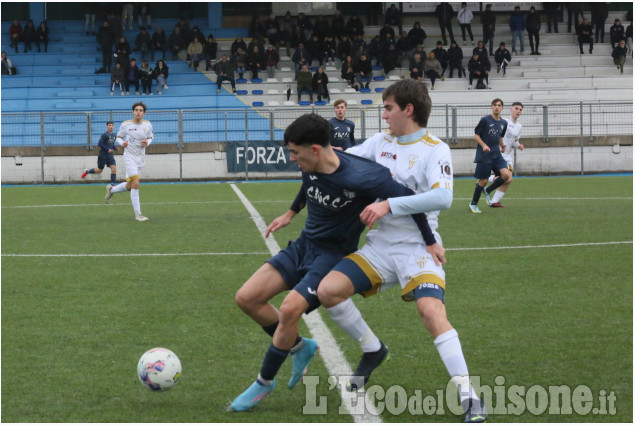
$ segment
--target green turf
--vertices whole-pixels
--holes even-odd
[[[142,186],[142,212],[151,219],[145,223],[135,223],[128,194],[116,194],[111,205],[103,205],[104,186],[2,187],[2,422],[352,422],[351,416],[339,413],[339,395],[327,385],[328,372],[320,358],[313,362],[309,374],[320,377],[317,395],[328,397],[326,415],[304,415],[305,387],[286,389],[291,364],[287,361],[279,374],[278,388],[253,411],[240,414],[226,412],[227,405],[255,379],[270,339],[238,309],[233,298],[238,287],[270,256],[256,226],[229,184],[179,184]],[[505,386],[589,386],[597,402],[601,390],[616,395],[616,415],[540,414],[490,415],[491,422],[632,422],[633,243],[555,247],[534,246],[633,241],[632,177],[517,178],[502,203],[509,208],[489,209],[481,200],[482,215],[470,214],[467,208],[473,189],[473,179],[456,180],[453,207],[440,215],[440,232],[448,252],[446,304],[450,320],[459,333],[471,374],[479,377],[482,384],[494,386],[496,376],[505,378]],[[401,301],[397,289],[366,299],[354,298],[371,327],[390,348],[392,358],[374,373],[371,383],[387,390],[401,385],[406,394],[434,395],[448,384],[448,376],[429,335],[423,327],[413,304]],[[179,386],[165,393],[151,393],[138,383],[135,372],[139,356],[157,345],[176,351],[184,367]],[[267,223],[287,209],[299,186],[298,182],[237,184]],[[461,420],[446,409],[441,415],[394,414],[386,409],[381,417],[384,422],[453,422]],[[358,345],[321,314],[353,369],[360,354]],[[300,233],[304,214],[274,236],[281,247]],[[184,253],[205,255],[163,256],[131,255],[87,257],[83,254],[142,254]],[[71,257],[13,257],[8,254],[77,254]],[[460,250],[461,248],[510,247],[505,249]],[[21,206],[58,205],[32,209]],[[303,322],[300,333],[309,334]]]

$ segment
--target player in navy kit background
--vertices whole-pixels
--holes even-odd
[[[474,138],[478,144],[474,161],[477,165],[476,166],[474,177],[478,179],[469,208],[472,213],[482,213],[477,205],[481,195],[481,193],[485,193],[487,203],[490,204],[489,194],[496,189],[512,178],[511,172],[509,171],[507,163],[503,158],[501,152],[505,150],[505,146],[503,140],[507,127],[507,121],[500,117],[503,107],[503,100],[496,98],[491,103],[492,114],[482,117],[477,126],[476,125]],[[500,174],[489,187],[485,188],[489,177],[493,170],[497,175]]]
[[[100,150],[98,156],[98,164],[96,168],[88,169],[82,173],[81,178],[84,179],[87,174],[98,174],[102,173],[104,166],[108,166],[111,170],[111,184],[116,184],[116,163],[113,152],[119,148],[115,145],[116,135],[113,133],[114,129],[114,122],[108,120],[107,125],[107,131],[102,134],[98,143]]]
[[[347,103],[344,99],[339,99],[334,102],[334,111],[336,116],[328,121],[330,128],[330,146],[342,148],[344,150],[356,145],[354,136],[355,124],[350,120],[346,119]]]
[[[314,340],[298,337],[298,323],[302,314],[318,307],[317,287],[322,279],[342,257],[356,250],[364,226],[359,217],[364,208],[379,198],[413,195],[413,191],[396,182],[388,169],[372,161],[335,150],[330,146],[328,121],[316,114],[306,114],[294,121],[285,131],[284,140],[289,149],[291,159],[302,171],[302,186],[290,209],[271,223],[266,229],[265,236],[289,224],[293,218],[303,207],[307,207],[306,225],[299,238],[264,264],[241,288],[236,295],[237,304],[273,338],[256,381],[231,404],[233,411],[244,411],[252,408],[275,388],[275,375],[290,353],[293,358],[293,373],[288,385],[292,389],[302,376],[317,349],[317,344]],[[424,214],[412,214],[428,246],[436,242]],[[276,295],[290,289],[278,312],[268,301]]]

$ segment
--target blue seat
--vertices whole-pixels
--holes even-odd
[[[326,105],[326,101],[322,101],[324,100],[320,101],[317,101],[313,104],[317,106],[322,106]]]
[[[375,92],[379,93],[384,91],[386,89],[383,87],[377,87],[376,89],[375,87]]]
[[[252,94],[255,95],[263,95],[263,90],[252,90]]]
[[[373,79],[376,81],[385,81],[385,77],[383,76],[375,76]]]
[[[252,102],[252,106],[255,107],[263,107],[264,105],[264,103],[259,101],[254,101],[256,102]]]
[[[301,106],[310,106],[311,104],[311,102],[309,101],[300,101],[299,104]]]
[[[362,101],[361,99],[361,104],[368,105],[372,105],[373,103],[373,101],[368,99],[363,99]]]
[[[236,83],[238,83],[242,84],[247,83],[247,80],[244,78],[238,78],[237,80],[236,78]]]
[[[360,88],[359,92],[362,93],[371,93],[371,89],[369,88]]]
[[[260,78],[252,78],[251,82],[255,84],[261,83],[264,81]]]
[[[237,90],[236,94],[239,95],[248,95],[248,91],[246,90]]]

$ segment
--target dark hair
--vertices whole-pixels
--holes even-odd
[[[114,125],[114,122],[112,121],[107,121],[107,125],[112,124]]]
[[[499,98],[494,98],[496,99],[492,100],[491,105],[493,105],[498,102],[500,102],[502,107],[503,105],[504,107],[504,102]]]
[[[132,105],[132,111],[134,111],[134,110],[137,106],[141,106],[143,109],[145,114],[147,108],[145,104],[142,102],[137,102]]]
[[[412,104],[414,108],[413,119],[416,123],[423,127],[427,127],[428,119],[430,115],[432,106],[432,102],[428,92],[427,86],[422,82],[411,79],[405,79],[389,86],[383,93],[381,99],[385,101],[388,97],[392,96],[401,110],[404,110],[408,104]]]
[[[511,107],[517,106],[521,106],[524,110],[524,105],[520,102],[516,102],[512,103]]]
[[[284,136],[284,145],[291,143],[296,145],[309,146],[316,144],[325,147],[330,145],[330,127],[328,121],[322,117],[313,113],[302,115],[290,124],[285,131]]]

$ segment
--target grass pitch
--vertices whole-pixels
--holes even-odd
[[[104,185],[2,188],[2,422],[352,422],[351,416],[339,413],[340,398],[327,384],[328,371],[318,356],[312,363],[309,374],[320,378],[317,395],[326,397],[327,413],[319,415],[303,415],[307,395],[303,385],[290,392],[286,387],[291,362],[287,360],[278,377],[278,388],[251,412],[238,414],[225,411],[229,403],[255,379],[270,338],[238,309],[233,300],[235,291],[270,255],[253,221],[229,184],[145,185],[141,191],[142,212],[151,219],[145,223],[135,222],[128,194],[116,194],[111,205],[103,205]],[[446,303],[450,320],[458,332],[471,374],[493,388],[504,377],[504,386],[589,386],[598,407],[600,394],[615,394],[614,415],[533,413],[527,409],[515,414],[490,415],[490,422],[632,421],[633,249],[632,176],[625,177],[517,178],[502,202],[509,208],[489,209],[481,200],[482,215],[470,214],[467,208],[473,189],[473,179],[456,180],[454,206],[441,214],[439,230],[448,253]],[[385,389],[398,385],[408,394],[433,395],[447,386],[448,376],[430,337],[424,329],[413,304],[401,302],[397,289],[366,299],[354,299],[373,330],[388,346],[393,357],[374,373],[371,383]],[[184,366],[180,385],[165,393],[151,393],[136,381],[136,364],[143,351],[161,345],[176,352]],[[237,184],[267,223],[287,210],[299,186],[298,182]],[[436,415],[419,415],[407,409],[385,409],[380,418],[385,422],[460,421],[448,409]],[[320,313],[354,369],[360,355],[359,346]],[[281,247],[299,235],[305,215],[301,215],[274,236]],[[302,321],[301,334],[310,334]]]

